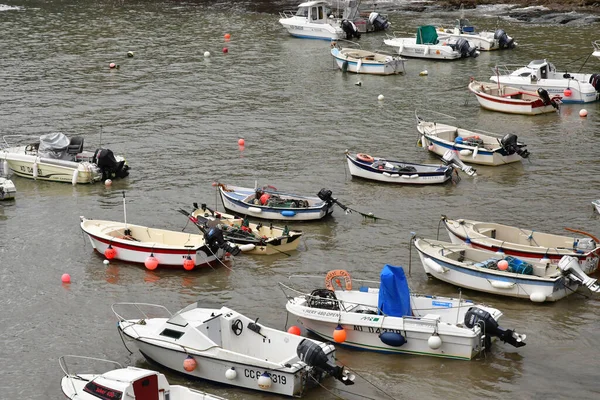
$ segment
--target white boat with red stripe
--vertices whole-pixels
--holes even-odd
[[[489,110],[512,114],[535,115],[558,112],[561,102],[562,96],[558,95],[550,96],[546,90],[538,87],[537,91],[529,91],[514,87],[497,83],[491,83],[472,80],[467,88],[476,96],[481,107]]]

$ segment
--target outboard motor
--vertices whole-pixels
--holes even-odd
[[[343,19],[341,23],[341,27],[344,32],[345,32],[347,40],[351,40],[353,37],[360,38],[361,35],[357,28],[353,22],[347,19]]]
[[[297,348],[297,354],[301,361],[318,370],[329,374],[346,385],[353,385],[354,383],[355,376],[342,367],[338,366],[331,362],[321,347],[316,343],[308,339],[303,339],[299,344]]]
[[[537,92],[539,96],[542,100],[545,105],[552,105],[557,110],[559,106],[557,102],[552,100],[549,95],[549,94],[546,90],[542,88],[537,88]]]
[[[502,29],[497,29],[494,35],[494,39],[498,40],[499,46],[501,49],[506,48],[515,48],[514,39],[507,35],[505,31]]]
[[[458,38],[454,44],[450,45],[456,51],[460,52],[462,58],[471,57],[478,57],[479,53],[476,48],[469,43],[466,39],[462,38]]]
[[[380,14],[376,12],[371,12],[369,16],[369,21],[373,26],[374,27],[374,31],[380,31],[388,29],[390,25],[388,20]]]
[[[575,257],[567,256],[563,256],[559,262],[558,267],[565,276],[574,281],[579,283],[584,286],[588,287],[592,292],[600,293],[600,286],[596,282],[598,280],[591,278],[586,274],[583,271],[579,265],[578,259]]]
[[[222,249],[236,257],[242,251],[238,246],[230,244],[230,243],[224,240],[223,233],[220,228],[215,226],[209,229],[205,236],[205,241],[206,243],[213,253],[216,253],[218,249]]]
[[[452,165],[461,170],[470,176],[476,176],[476,170],[470,166],[468,166],[459,158],[457,153],[451,150],[447,150],[443,156],[442,159],[443,162],[448,165]]]
[[[525,145],[518,144],[517,140],[517,136],[513,134],[507,134],[501,139],[500,143],[504,150],[506,151],[507,155],[511,155],[516,153],[523,158],[528,158],[530,154],[528,150],[524,149]]]
[[[524,342],[526,335],[517,333],[509,329],[504,329],[499,326],[497,322],[490,313],[478,307],[470,307],[466,314],[465,313],[464,323],[468,328],[472,328],[477,325],[480,325],[485,335],[485,346],[486,350],[489,350],[491,343],[491,337],[497,337],[504,342],[512,345],[516,347],[521,347],[527,345]]]
[[[93,158],[93,162],[99,167],[102,172],[102,179],[103,181],[109,178],[126,178],[129,174],[129,166],[125,164],[125,161],[117,161],[115,157],[113,152],[109,149],[97,149],[95,153]]]

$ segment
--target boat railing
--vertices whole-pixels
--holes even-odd
[[[143,319],[150,319],[149,315],[141,308],[149,308],[165,310],[168,315],[170,319],[173,315],[167,308],[161,305],[146,303],[120,302],[122,303],[114,303],[111,307],[111,309],[119,321],[123,321],[128,320],[116,311],[122,306],[125,307],[130,306],[138,311],[143,317]]]
[[[0,149],[3,149],[8,148],[13,146],[15,146],[8,143],[7,138],[27,137],[29,136],[27,135],[13,134],[15,135],[4,135],[2,138],[2,142],[0,142]]]
[[[491,68],[494,75],[509,75],[515,70],[519,68],[522,68],[524,66],[521,64],[498,64]]]
[[[121,364],[116,361],[98,358],[84,356],[70,355],[64,355],[59,358],[59,363],[60,367],[65,375],[70,378],[79,378],[79,374],[81,374],[81,371],[79,371],[75,374],[69,372],[69,368],[67,364],[67,359],[78,359],[82,360],[93,361],[101,363],[112,364],[111,369],[114,369],[114,365],[118,366],[118,368],[124,368]],[[73,393],[77,393],[77,390],[71,379],[68,379],[72,387]]]
[[[280,17],[283,18],[291,18],[295,16],[297,11],[298,10],[286,10],[279,12]]]
[[[359,43],[345,39],[334,39],[330,42],[332,47],[338,47],[340,50],[341,48],[340,44],[344,45],[344,47],[354,47],[352,48],[362,49],[361,45]]]

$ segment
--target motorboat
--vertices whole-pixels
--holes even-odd
[[[218,183],[218,188],[224,208],[230,212],[262,219],[275,220],[293,220],[297,221],[320,220],[332,213],[334,201],[329,190],[323,188],[319,193],[324,197],[316,197],[293,194],[281,191],[272,186],[249,188]]]
[[[524,346],[526,336],[509,329],[502,329],[497,323],[503,314],[500,310],[462,299],[410,293],[402,267],[385,265],[381,271],[379,283],[370,281],[354,281],[346,270],[329,271],[325,278],[325,288],[319,287],[309,292],[304,292],[286,284],[279,283],[287,298],[286,308],[309,332],[348,347],[393,354],[409,354],[468,360],[489,349],[492,344],[492,337],[517,347]],[[360,287],[355,287],[355,282],[361,282]]]
[[[468,88],[476,97],[481,107],[492,111],[496,111],[505,113],[527,115],[537,115],[545,113],[552,113],[558,111],[561,103],[562,96],[554,94],[551,98],[548,91],[540,87],[535,91],[528,91],[506,85],[495,83],[491,83],[472,80],[469,85]]]
[[[364,49],[350,47],[342,48],[338,44],[332,46],[331,53],[339,69],[345,72],[349,72],[365,74],[384,75],[402,74],[406,72],[404,64],[406,60],[398,55],[392,55],[388,53],[383,53],[376,51],[362,50]]]
[[[417,32],[415,37],[396,37],[396,35],[388,35],[384,40],[384,44],[398,49],[398,54],[404,57],[419,58],[439,60],[454,60],[467,57],[477,57],[479,53],[466,39],[446,39],[440,41],[434,26],[426,25],[417,28]]]
[[[565,256],[575,257],[579,262],[580,268],[584,273],[589,274],[597,270],[600,253],[600,240],[585,232],[568,228],[569,231],[580,234],[580,236],[572,236],[544,233],[537,230],[525,229],[492,222],[483,222],[467,219],[451,219],[442,215],[442,221],[448,233],[452,243],[467,243],[473,247],[495,252],[501,251],[508,255],[519,258],[527,262],[538,261],[545,263],[558,263]]]
[[[599,58],[600,58],[600,40],[596,40],[598,41],[593,41],[592,43],[594,50],[592,54],[592,56]]]
[[[510,133],[506,134],[502,137],[495,136],[465,129],[459,127],[431,121],[426,121],[416,114],[417,122],[417,130],[421,136],[419,140],[421,145],[430,152],[444,156],[450,149],[462,162],[492,166],[496,166],[520,161],[530,155],[529,151],[525,149],[526,145],[517,141],[517,136]]]
[[[586,103],[596,101],[600,99],[600,73],[590,74],[562,72],[557,71],[556,67],[545,59],[532,60],[527,66],[518,68],[517,66],[507,65],[498,65],[492,69],[493,74],[489,79],[494,82],[530,91],[534,91],[541,87],[545,89],[551,97],[558,95],[562,96],[562,103]]]
[[[413,184],[417,185],[432,184],[439,184],[444,183],[452,179],[455,170],[452,166],[441,164],[436,165],[430,164],[417,164],[398,161],[388,160],[384,158],[374,157],[364,153],[351,154],[348,150],[345,154],[351,176],[375,181],[400,184]]]
[[[217,227],[212,227],[203,235],[130,224],[124,222],[90,219],[82,217],[80,227],[89,240],[94,250],[103,255],[109,260],[113,259],[128,262],[142,264],[151,271],[158,267],[165,268],[182,268],[186,270],[191,270],[197,267],[206,267],[221,260],[228,254],[235,255],[239,254],[240,250],[237,246],[224,240],[221,230]]]
[[[99,148],[92,152],[83,150],[84,139],[81,135],[69,138],[61,132],[56,132],[40,136],[39,141],[21,146],[10,146],[6,139],[10,137],[16,137],[21,135],[12,135],[4,136],[2,145],[0,149],[0,161],[5,162],[8,168],[16,175],[30,179],[72,183],[72,185],[98,182],[110,179],[124,178],[129,175],[129,167],[125,160],[122,156],[117,156],[109,149]]]
[[[9,200],[14,199],[14,198],[16,194],[16,188],[12,180],[2,177],[0,177],[0,200]]]
[[[464,18],[457,19],[454,27],[449,29],[441,28],[437,29],[438,36],[442,40],[450,38],[457,39],[461,38],[467,40],[479,50],[484,51],[488,51],[502,49],[511,49],[516,48],[517,44],[512,37],[508,36],[503,29],[497,29],[494,31],[479,31],[478,33],[468,19]]]
[[[341,18],[344,20],[352,21],[359,33],[363,33],[376,32],[386,30],[391,26],[386,15],[380,13],[375,9],[367,10],[360,8],[361,0],[342,0],[345,6]]]
[[[266,393],[299,397],[311,387],[322,382],[327,376],[332,376],[347,385],[353,384],[354,377],[345,368],[335,364],[335,349],[332,345],[268,327],[258,323],[258,318],[251,319],[227,307],[215,308],[203,308],[198,301],[172,315],[164,306],[138,303],[117,303],[111,307],[118,320],[117,327],[126,345],[132,341],[145,358],[178,373],[219,383],[261,391]],[[123,316],[125,312],[133,314],[133,318]],[[162,314],[166,317],[153,317]]]
[[[327,2],[323,1],[310,1],[299,4],[297,11],[284,11],[280,13],[279,23],[287,30],[290,35],[300,38],[321,39],[327,40],[348,39],[356,38],[360,37],[360,33],[352,21],[332,17],[332,13]]]
[[[164,374],[151,370],[133,367],[124,367],[118,362],[96,358],[68,355],[60,357],[59,364],[64,373],[61,383],[62,392],[68,398],[74,400],[194,400],[227,400],[224,398],[178,385],[170,385]],[[67,358],[73,362],[74,359],[97,363],[110,364],[112,369],[101,374],[95,373],[70,372],[67,363]]]
[[[575,292],[580,288],[586,288],[593,293],[600,293],[600,286],[580,269],[577,258],[565,255],[555,265],[548,259],[543,262],[539,260],[527,262],[518,257],[506,255],[503,251],[493,252],[476,248],[464,243],[455,244],[431,239],[415,238],[414,245],[417,250],[425,272],[429,275],[456,286],[497,295],[528,299],[534,302],[551,302],[559,300]]]
[[[273,224],[253,223],[246,218],[241,218],[234,215],[219,211],[215,211],[203,204],[199,205],[194,202],[194,210],[189,215],[190,219],[204,231],[216,226],[222,231],[224,239],[228,242],[236,244],[243,253],[258,255],[286,254],[297,249],[303,232],[289,229],[287,225],[283,227],[275,226]]]

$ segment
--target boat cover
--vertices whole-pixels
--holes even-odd
[[[421,26],[417,28],[416,44],[438,44],[439,42],[435,26],[427,25],[425,26]]]
[[[42,157],[57,159],[61,159],[70,160],[72,157],[67,153],[67,149],[70,143],[69,137],[60,132],[52,133],[40,136],[40,142],[38,150],[38,154]]]
[[[412,315],[410,304],[410,294],[408,284],[402,267],[398,266],[393,266],[386,264],[383,268],[380,275],[380,283],[378,303],[379,310],[389,316],[401,317]]]

